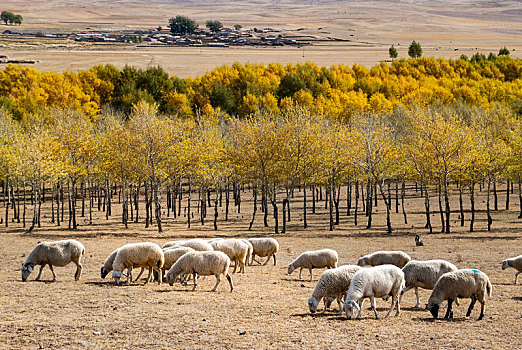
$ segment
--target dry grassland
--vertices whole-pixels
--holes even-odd
[[[403,224],[401,214],[393,214],[393,223],[397,229],[392,236],[385,236],[384,205],[379,201],[373,229],[365,231],[362,216],[359,226],[353,227],[353,216],[347,217],[343,207],[340,226],[333,232],[327,231],[327,213],[322,202],[316,215],[309,213],[310,229],[302,229],[300,196],[298,192],[292,206],[292,219],[288,234],[274,236],[281,243],[277,266],[247,266],[246,273],[232,275],[237,290],[230,294],[225,280],[215,293],[210,293],[215,278],[200,279],[200,289],[192,293],[189,287],[138,283],[130,286],[114,286],[109,275],[105,281],[100,278],[99,272],[105,258],[116,248],[125,243],[149,240],[162,244],[169,240],[185,237],[247,237],[271,235],[271,229],[262,228],[262,217],[258,214],[253,232],[246,231],[251,214],[252,199],[243,194],[242,213],[232,212],[229,223],[221,222],[218,232],[213,231],[211,221],[203,225],[195,222],[190,230],[186,228],[186,218],[166,219],[166,232],[160,235],[152,229],[143,230],[143,224],[132,224],[128,230],[122,229],[117,212],[108,222],[99,213],[93,226],[84,225],[76,232],[51,227],[47,205],[44,214],[43,227],[28,235],[14,226],[0,229],[0,348],[19,349],[99,348],[130,349],[173,348],[201,349],[206,348],[303,348],[326,349],[342,348],[479,349],[516,349],[522,347],[520,332],[522,325],[522,285],[513,285],[514,269],[501,271],[501,259],[522,254],[522,225],[517,216],[518,200],[512,196],[512,211],[494,212],[494,232],[485,231],[483,194],[479,197],[478,232],[471,234],[452,221],[453,233],[428,235],[423,228],[422,198],[409,196],[406,206],[410,213],[408,226]],[[286,267],[301,251],[326,247],[337,249],[341,264],[355,263],[361,255],[378,249],[401,249],[416,259],[442,258],[453,262],[463,268],[477,268],[488,274],[493,285],[493,297],[488,301],[484,320],[477,321],[479,309],[475,309],[470,319],[464,317],[469,300],[461,300],[461,305],[454,309],[454,321],[431,321],[428,311],[413,308],[415,296],[412,290],[403,299],[403,311],[399,318],[375,320],[372,311],[365,307],[361,321],[347,320],[334,311],[324,314],[309,315],[307,301],[321,272],[316,270],[313,281],[299,280],[297,272],[287,276]],[[36,270],[26,283],[21,282],[20,265],[38,241],[73,238],[83,241],[87,252],[83,275],[79,282],[73,281],[74,265],[55,269],[58,279],[55,283],[46,282],[52,277],[47,267],[43,274],[43,282],[34,282]],[[415,248],[414,237],[419,232],[426,246]],[[389,304],[380,299],[377,304],[382,316]],[[425,304],[430,291],[421,290],[421,302]],[[438,215],[433,215],[433,222],[438,232]],[[499,207],[505,205],[501,195]]]
[[[105,31],[155,28],[159,25],[166,27],[170,17],[181,14],[195,18],[202,27],[207,19],[220,19],[226,27],[240,23],[246,28],[277,28],[292,34],[307,35],[317,39],[335,38],[349,41],[335,42],[318,42],[304,50],[291,47],[263,48],[241,47],[221,49],[217,48],[147,47],[133,45],[79,44],[71,41],[34,39],[18,40],[0,36],[0,52],[14,59],[29,59],[38,61],[33,67],[45,71],[58,71],[86,69],[96,64],[112,63],[120,68],[127,64],[142,68],[152,65],[161,65],[171,74],[183,77],[196,76],[223,64],[242,63],[294,63],[310,61],[320,65],[360,63],[368,67],[388,58],[388,49],[392,43],[397,47],[400,57],[407,57],[407,46],[415,39],[423,45],[424,56],[456,58],[463,54],[470,56],[477,52],[497,52],[502,45],[511,49],[511,57],[521,57],[522,47],[522,7],[519,1],[414,1],[276,1],[260,0],[209,2],[201,1],[175,2],[156,0],[146,2],[134,1],[109,1],[53,0],[42,3],[25,0],[11,0],[8,9],[24,16],[24,24],[20,27],[0,26],[0,31],[7,29],[37,32],[77,32],[87,30]]]

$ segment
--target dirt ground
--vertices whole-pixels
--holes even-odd
[[[228,28],[240,23],[246,28],[275,28],[289,35],[305,35],[318,39],[329,39],[333,41],[318,42],[304,48],[286,47],[241,47],[217,48],[181,47],[152,47],[144,44],[136,45],[81,44],[68,40],[52,40],[39,38],[21,39],[0,35],[0,54],[8,55],[10,59],[39,61],[30,66],[42,71],[58,71],[87,69],[97,64],[111,63],[120,68],[127,64],[142,68],[159,64],[171,74],[182,77],[195,77],[224,64],[241,63],[294,63],[310,61],[325,66],[336,64],[350,65],[357,63],[369,67],[389,58],[388,49],[393,43],[399,52],[399,58],[408,58],[407,49],[412,40],[420,41],[425,57],[457,58],[463,54],[470,56],[477,52],[497,53],[500,47],[507,46],[513,57],[521,58],[522,48],[522,9],[519,1],[476,1],[470,0],[435,2],[426,0],[416,1],[322,1],[278,0],[212,1],[198,0],[178,2],[155,0],[145,2],[132,0],[115,1],[51,0],[43,3],[26,0],[10,0],[8,10],[23,15],[24,21],[21,27],[0,25],[0,32],[7,30],[49,33],[93,31],[109,32],[122,30],[166,28],[170,17],[180,14],[194,18],[203,28],[207,19],[218,19]]]
[[[213,231],[211,222],[194,222],[191,229],[186,229],[186,217],[165,219],[165,233],[157,234],[154,228],[144,229],[142,224],[133,224],[126,231],[118,221],[118,204],[112,218],[107,222],[101,213],[96,212],[95,226],[88,226],[82,217],[82,225],[77,233],[51,226],[47,203],[42,228],[25,235],[19,224],[10,223],[11,227],[0,229],[0,347],[12,349],[109,348],[121,349],[176,348],[198,349],[203,348],[328,348],[437,348],[514,349],[522,347],[519,331],[522,326],[522,285],[513,285],[515,269],[501,270],[501,259],[522,254],[522,221],[517,218],[518,198],[511,196],[511,210],[494,212],[494,231],[485,232],[484,201],[483,193],[478,199],[477,232],[469,233],[457,223],[457,213],[453,213],[453,233],[428,235],[423,227],[422,200],[416,193],[407,197],[408,225],[402,224],[402,215],[393,213],[394,234],[388,237],[385,232],[383,203],[379,200],[373,229],[364,229],[365,216],[361,216],[358,227],[353,226],[353,216],[346,217],[346,207],[341,207],[341,223],[332,233],[327,230],[327,214],[322,201],[315,215],[308,210],[310,229],[302,229],[300,193],[296,193],[292,206],[292,220],[287,234],[272,235],[271,228],[263,228],[261,214],[257,216],[253,231],[247,231],[252,204],[247,194],[243,194],[242,211],[239,215],[233,206],[229,223],[220,220],[218,232]],[[360,321],[348,320],[337,314],[337,304],[325,315],[308,313],[307,301],[321,272],[315,269],[313,281],[309,281],[307,272],[303,271],[303,280],[298,280],[298,270],[291,275],[286,274],[288,264],[304,250],[326,248],[337,249],[341,264],[354,264],[361,255],[380,249],[403,250],[415,259],[443,258],[462,268],[476,268],[486,272],[493,285],[493,296],[487,303],[485,318],[478,322],[479,307],[475,308],[470,319],[464,318],[469,300],[464,299],[456,308],[454,321],[432,320],[428,311],[413,308],[415,296],[413,291],[408,292],[403,299],[401,316],[375,320],[373,312],[365,307]],[[162,244],[169,240],[185,237],[242,237],[273,236],[281,243],[277,266],[247,266],[246,274],[232,274],[236,290],[231,294],[225,280],[214,294],[210,292],[215,282],[213,277],[200,280],[200,288],[194,293],[190,287],[138,283],[127,286],[115,286],[109,276],[104,280],[100,278],[100,269],[106,257],[116,248],[126,243],[149,240]],[[35,282],[36,270],[26,283],[21,282],[20,266],[38,241],[75,238],[84,243],[87,252],[81,281],[73,282],[74,264],[56,269],[57,281],[51,284],[52,273],[46,268],[42,276],[44,282]],[[378,300],[378,311],[384,316],[389,303]],[[415,247],[414,236],[420,233],[425,246]],[[421,289],[421,303],[427,302],[430,292]],[[436,233],[441,228],[437,214],[432,217]],[[504,197],[499,194],[499,208],[504,208]]]

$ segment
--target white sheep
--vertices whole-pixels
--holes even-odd
[[[231,292],[234,290],[233,282],[228,272],[231,260],[225,253],[218,251],[205,251],[201,252],[197,251],[189,252],[180,257],[167,273],[167,278],[171,287],[178,276],[183,276],[189,274],[193,274],[194,282],[193,292],[197,287],[197,276],[215,275],[217,281],[212,291],[216,291],[221,279],[221,273],[225,276],[230,284]]]
[[[248,250],[245,262],[248,264],[253,254],[253,246],[249,240],[247,239],[239,239],[243,242],[248,246]]]
[[[176,240],[174,241],[169,241],[165,243],[162,247],[162,249],[166,249],[185,242],[188,240]]]
[[[515,279],[514,284],[517,284],[517,279],[519,274],[522,273],[522,255],[519,256],[507,259],[502,261],[502,270],[504,270],[510,267],[514,268],[518,271],[515,273]]]
[[[137,266],[138,267],[148,268],[149,273],[145,283],[151,281],[152,273],[153,268],[158,272],[158,284],[161,284],[162,280],[161,275],[162,275],[161,270],[164,263],[164,254],[161,248],[156,243],[148,242],[143,242],[141,243],[135,243],[127,244],[119,248],[113,263],[113,272],[112,276],[115,281],[116,285],[118,285],[124,269],[127,269],[127,279],[126,284],[129,284],[132,279],[132,268]]]
[[[448,304],[445,319],[453,319],[452,303],[458,298],[470,298],[472,299],[465,317],[469,317],[474,306],[477,300],[481,303],[481,312],[478,320],[483,319],[485,308],[486,296],[491,297],[492,291],[492,286],[486,274],[476,269],[463,269],[443,274],[437,281],[426,306],[432,315],[434,319],[437,319],[441,303],[445,300],[448,300]]]
[[[400,315],[400,305],[399,296],[405,284],[403,271],[396,266],[387,264],[359,270],[352,278],[348,291],[345,298],[344,308],[347,318],[352,319],[355,308],[358,312],[357,319],[361,319],[364,298],[370,298],[372,308],[374,311],[376,319],[380,319],[377,312],[375,298],[381,298],[390,295],[392,296],[391,306],[386,316],[389,317],[396,304],[397,310],[395,316]]]
[[[36,280],[40,280],[41,274],[44,267],[48,264],[53,276],[52,282],[56,281],[56,276],[52,266],[63,267],[72,262],[76,264],[77,268],[75,274],[75,280],[77,281],[81,278],[82,268],[81,259],[85,254],[85,248],[81,242],[73,239],[56,241],[46,242],[42,242],[38,244],[29,255],[26,260],[22,265],[21,269],[22,281],[25,282],[33,270],[35,265],[40,265],[40,270]]]
[[[197,251],[212,251],[213,249],[210,243],[202,239],[192,239],[181,242],[180,242],[170,247],[189,247]]]
[[[288,267],[288,274],[291,274],[295,269],[300,268],[299,275],[299,279],[302,279],[302,269],[305,268],[309,269],[310,275],[310,282],[313,278],[312,271],[313,268],[333,268],[337,267],[338,261],[338,256],[337,252],[331,249],[321,249],[323,250],[309,251],[305,251],[294,260]]]
[[[337,300],[339,307],[339,313],[342,314],[342,299],[346,294],[352,278],[355,273],[361,269],[361,267],[354,265],[344,265],[336,268],[327,270],[323,272],[311,296],[308,300],[308,304],[310,312],[315,313],[321,299],[324,301],[324,306],[323,313],[326,311],[330,304],[330,297],[334,298]]]
[[[273,256],[274,266],[276,265],[276,254],[279,249],[279,244],[276,239],[267,237],[269,238],[250,238],[249,240],[253,247],[253,251],[251,263],[252,265],[257,254],[260,257],[267,257],[267,260],[262,265],[266,265]]]
[[[448,272],[456,271],[459,269],[453,264],[444,260],[432,260],[420,261],[412,260],[403,267],[402,270],[405,276],[405,288],[401,293],[399,301],[400,304],[403,294],[413,288],[415,289],[416,299],[417,301],[415,305],[416,308],[420,306],[419,292],[418,288],[432,290],[440,276]]]
[[[241,274],[245,272],[245,264],[248,253],[249,247],[246,243],[239,239],[226,239],[212,242],[211,245],[214,250],[224,252],[230,259],[230,260],[235,262],[235,266],[233,272],[234,273],[239,265],[240,270]]]
[[[376,266],[380,265],[389,264],[402,268],[410,261],[411,261],[411,257],[407,254],[401,251],[378,251],[366,255],[362,257],[358,260],[357,265],[362,266]]]

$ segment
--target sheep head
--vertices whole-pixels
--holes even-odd
[[[118,271],[114,271],[112,275],[112,276],[114,280],[116,285],[119,285],[119,281],[122,276],[122,273]]]
[[[292,264],[291,263],[288,267],[288,274],[291,274],[295,269],[294,265]]]
[[[429,299],[428,304],[426,304],[426,309],[430,311],[430,312],[433,317],[433,319],[437,319],[440,307],[440,304],[436,303]]]
[[[104,279],[107,275],[109,272],[103,265],[101,268],[101,278]]]
[[[34,268],[32,265],[27,264],[22,264],[21,271],[22,281],[25,282],[26,282],[27,279],[32,272]]]
[[[357,265],[362,267],[367,265],[366,260],[366,258],[362,257],[359,259],[358,260]]]
[[[503,260],[502,263],[502,270],[504,270],[508,268],[509,267],[509,263],[508,260]]]
[[[314,297],[310,297],[308,300],[308,303],[309,309],[311,313],[315,313],[319,303]]]
[[[346,300],[344,304],[344,308],[347,318],[350,319],[353,317],[354,313],[354,309],[358,311],[360,311],[360,308],[358,304],[355,300]]]

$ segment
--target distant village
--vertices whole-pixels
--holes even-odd
[[[215,33],[207,29],[196,29],[193,34],[181,35],[173,35],[169,29],[158,28],[149,30],[137,30],[125,32],[112,32],[84,31],[76,33],[25,33],[16,31],[11,29],[3,31],[3,35],[10,37],[16,37],[73,40],[77,42],[94,43],[132,43],[152,45],[194,46],[217,47],[242,46],[294,46],[311,45],[310,41],[315,38],[308,36],[292,35],[273,28],[253,29],[240,29],[222,28],[219,32]]]

